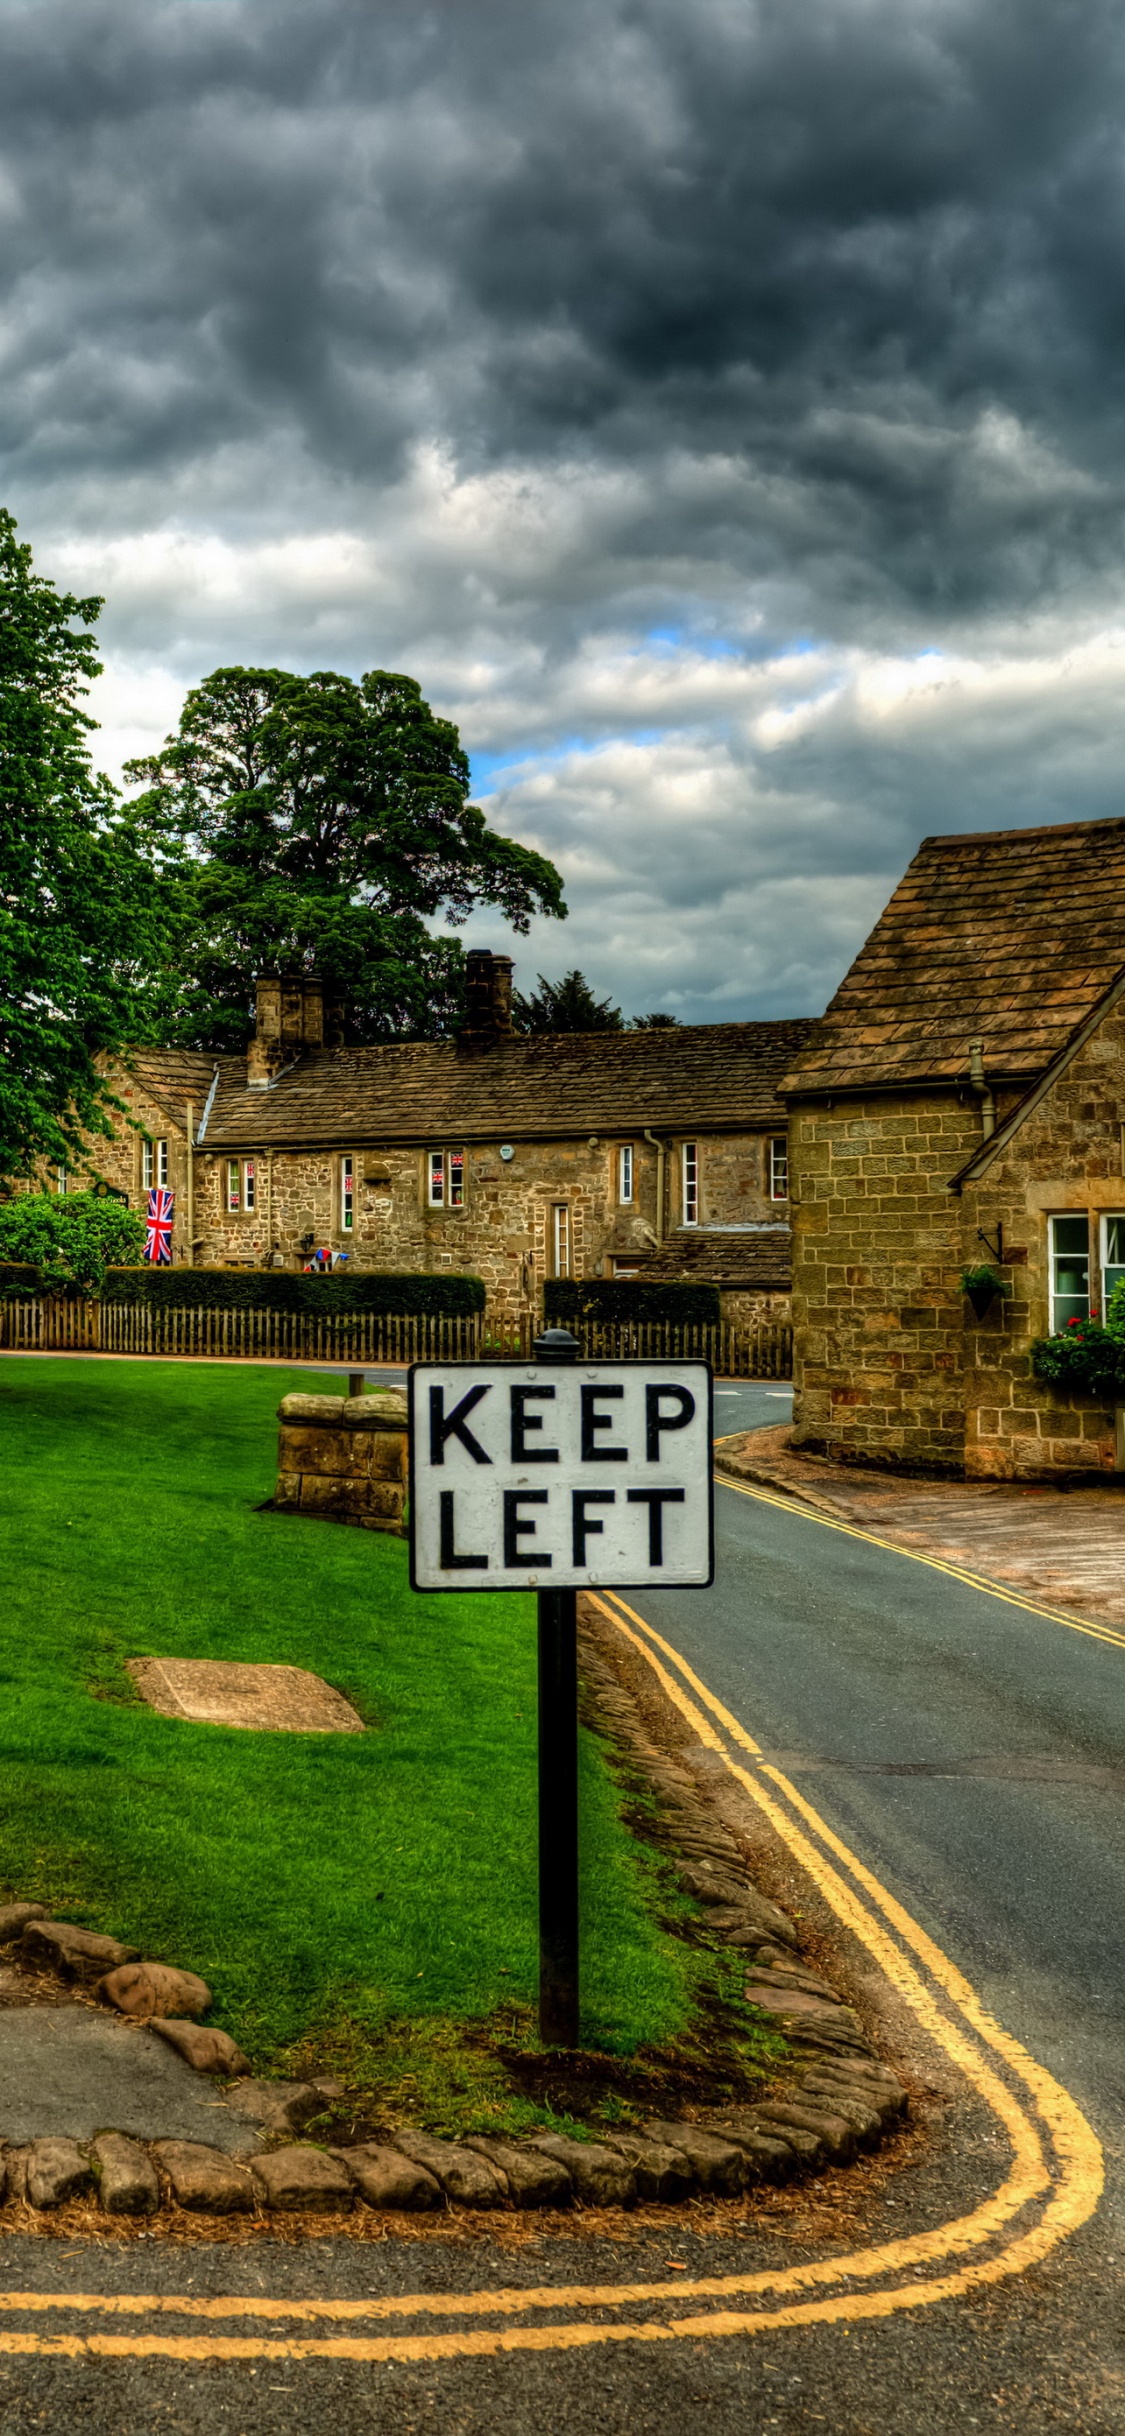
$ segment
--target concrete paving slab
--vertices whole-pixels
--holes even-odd
[[[87,2141],[100,2131],[113,2130],[142,2139],[175,2138],[206,2142],[229,2153],[248,2153],[259,2145],[253,2125],[233,2114],[213,2082],[191,2070],[168,2044],[148,2031],[74,2005],[58,2007],[29,2006],[0,2010],[0,2138],[19,2143],[52,2134]]]
[[[128,1661],[129,1670],[144,1701],[163,1714],[195,1722],[214,1723],[250,1730],[364,1733],[363,1721],[343,1695],[310,1671],[284,1665],[137,1656]]]

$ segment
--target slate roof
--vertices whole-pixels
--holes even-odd
[[[135,1056],[136,1075],[182,1119],[186,1100],[193,1097],[198,1127],[217,1063],[220,1076],[204,1137],[206,1148],[489,1141],[567,1138],[653,1130],[663,1135],[785,1128],[786,1112],[776,1085],[817,1028],[811,1018],[658,1030],[502,1039],[487,1047],[453,1040],[333,1050],[304,1058],[266,1090],[247,1088],[245,1060],[146,1049]]]
[[[682,1228],[673,1230],[659,1248],[645,1257],[640,1272],[645,1279],[666,1278],[705,1280],[725,1287],[768,1292],[789,1292],[792,1280],[792,1231],[787,1221],[745,1226]]]
[[[786,1093],[860,1091],[967,1076],[971,1038],[981,1036],[987,1078],[1028,1082],[1042,1070],[1125,967],[1125,818],[925,840],[818,1026],[783,1080]]]

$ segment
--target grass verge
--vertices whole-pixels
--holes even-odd
[[[402,1542],[260,1509],[273,1490],[276,1404],[307,1372],[152,1362],[112,1363],[78,1359],[0,1363],[0,1515],[7,1581],[0,1616],[0,1870],[12,1891],[202,1973],[216,1994],[214,2012],[261,2068],[341,2068],[358,2099],[418,2120],[516,2124],[558,2113],[566,2092],[530,2069],[536,1977],[534,1601],[519,1594],[424,1597],[410,1593]],[[619,2104],[697,2030],[708,2007],[748,2066],[763,2044],[716,1960],[674,1932],[684,1902],[661,1885],[658,1861],[630,1832],[603,1748],[585,1731],[581,1743],[584,2047],[598,2057],[596,2106]],[[136,1699],[126,1661],[141,1654],[290,1664],[314,1670],[345,1693],[370,1727],[363,1736],[262,1734],[161,1718]]]

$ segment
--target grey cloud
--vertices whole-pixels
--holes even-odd
[[[572,925],[520,947],[521,967],[579,962],[635,1008],[662,997],[685,1013],[784,1012],[821,1003],[920,832],[1119,809],[1116,663],[1087,649],[1121,602],[1125,292],[1124,27],[1102,0],[534,0],[317,0],[0,0],[0,430],[6,496],[50,572],[106,595],[112,730],[133,750],[181,685],[226,659],[413,668],[478,753],[508,758],[491,810],[567,864]],[[933,646],[946,654],[946,677],[875,711],[879,666]]]

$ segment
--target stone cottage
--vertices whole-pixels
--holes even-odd
[[[854,1462],[1001,1477],[1080,1475],[1117,1466],[1116,1417],[1093,1397],[1070,1396],[1031,1377],[1030,1341],[1104,1305],[1125,1266],[1125,819],[926,840],[826,1012],[785,1077],[793,1178],[795,1439],[809,1449]],[[963,1267],[992,1266],[1006,1288],[979,1322],[958,1283]]]
[[[243,1057],[142,1049],[116,1084],[133,1120],[96,1159],[101,1173],[142,1213],[152,1184],[167,1184],[175,1195],[174,1260],[297,1267],[322,1248],[366,1271],[473,1272],[484,1278],[493,1310],[518,1311],[535,1302],[544,1276],[694,1275],[719,1281],[727,1318],[787,1317],[790,1247],[786,1113],[776,1085],[811,1037],[808,1020],[521,1038],[511,1030],[511,959],[473,950],[468,957],[468,1020],[456,1039],[355,1048],[328,1044],[321,984],[304,975],[259,982],[254,1034]]]

